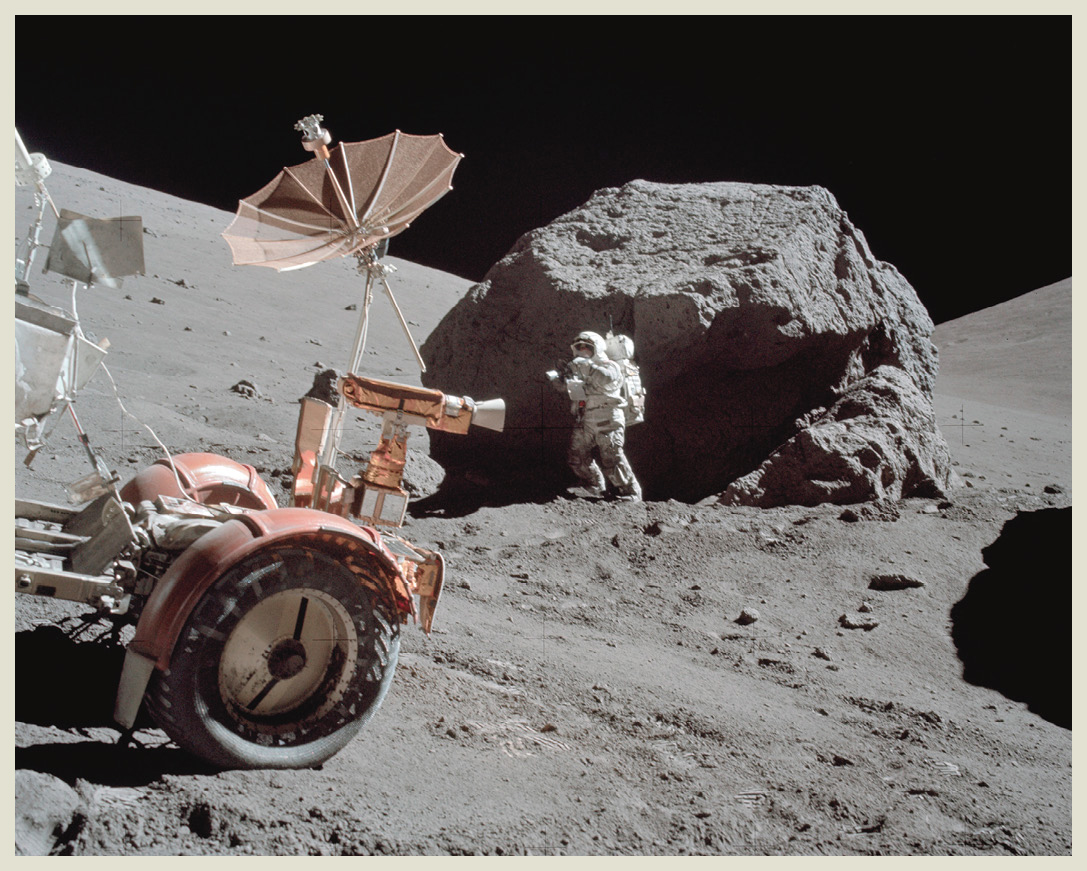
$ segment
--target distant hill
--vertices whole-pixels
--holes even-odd
[[[937,393],[1062,417],[1071,417],[1072,409],[1072,277],[1008,301],[938,325],[932,338],[939,351],[939,373],[936,389]]]

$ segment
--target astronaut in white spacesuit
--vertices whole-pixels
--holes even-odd
[[[568,394],[576,420],[568,453],[568,463],[583,484],[587,496],[600,497],[606,493],[606,480],[612,484],[616,497],[624,501],[641,501],[641,488],[624,453],[626,422],[624,411],[625,401],[622,395],[623,375],[619,365],[607,357],[605,338],[594,332],[584,331],[576,337],[571,346],[574,356],[561,373],[553,369],[546,374],[555,388]],[[594,447],[599,451],[600,462],[599,466],[592,455]]]

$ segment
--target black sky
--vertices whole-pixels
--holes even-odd
[[[397,129],[416,134],[443,133],[450,147],[465,154],[450,193],[392,242],[392,254],[476,280],[522,235],[583,203],[594,190],[639,178],[664,182],[731,181],[824,186],[833,193],[880,259],[894,264],[914,286],[937,323],[1071,276],[1071,17],[414,17],[358,16],[222,17],[16,17],[15,121],[28,147],[51,159],[231,211],[285,166],[307,161],[292,125],[306,114],[321,113],[336,142],[369,139]]]

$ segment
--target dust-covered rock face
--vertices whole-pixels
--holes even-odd
[[[599,190],[585,205],[526,235],[441,322],[421,349],[428,368],[423,382],[480,399],[502,397],[508,403],[505,433],[475,433],[471,439],[433,438],[434,457],[446,467],[487,466],[493,471],[563,474],[571,417],[566,399],[548,387],[543,372],[570,356],[569,342],[582,329],[631,335],[648,396],[645,422],[628,430],[627,453],[649,498],[694,501],[723,492],[732,503],[759,505],[841,503],[943,493],[950,484],[950,460],[931,408],[937,366],[932,322],[913,289],[894,267],[877,260],[831,194],[824,189],[726,183],[671,185],[635,181],[620,188]]]
[[[931,396],[925,396],[903,371],[891,366],[882,366],[850,386],[830,410],[800,428],[796,435],[771,453],[758,469],[733,482],[721,496],[723,503],[768,507],[787,504],[813,505],[828,502],[840,504],[892,500],[907,496],[937,498],[946,495],[950,465],[947,446],[937,431]]]

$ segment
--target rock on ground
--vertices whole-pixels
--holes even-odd
[[[446,468],[486,464],[505,469],[563,472],[570,420],[566,399],[548,387],[543,372],[570,356],[569,341],[583,329],[630,334],[648,393],[646,421],[628,431],[627,453],[649,497],[695,501],[727,490],[728,502],[753,505],[840,503],[943,493],[951,479],[950,459],[931,407],[937,368],[931,320],[912,287],[892,265],[875,260],[863,236],[825,188],[729,183],[670,185],[636,181],[597,192],[585,205],[526,235],[443,319],[421,349],[428,368],[423,382],[481,399],[499,396],[507,401],[507,430],[460,441],[440,436],[433,439],[434,455]]]
[[[71,827],[82,804],[80,797],[67,783],[49,774],[27,770],[15,770],[15,793],[18,797],[15,818],[14,834],[16,855],[33,856],[47,856],[53,851],[59,838]]]

